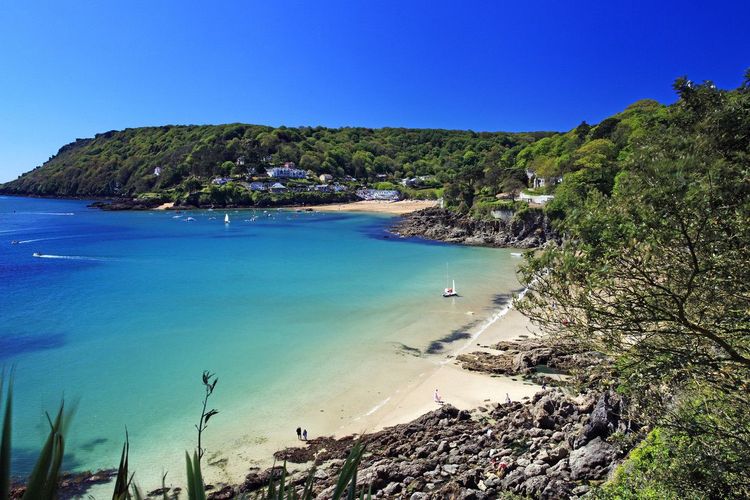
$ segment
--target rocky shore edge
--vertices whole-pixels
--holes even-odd
[[[89,471],[72,473],[70,472],[63,473],[59,479],[59,486],[57,492],[56,499],[63,500],[84,497],[88,490],[93,486],[99,484],[106,484],[114,480],[117,475],[117,469],[104,469],[93,472]],[[10,499],[21,499],[26,492],[26,485],[22,482],[18,481],[14,481],[11,486],[10,493]]]
[[[437,207],[433,207],[405,215],[391,228],[391,232],[404,237],[419,237],[427,239],[467,245],[509,248],[536,248],[557,237],[548,219],[541,210],[533,209],[511,215],[503,219],[483,220]]]
[[[367,445],[367,452],[359,467],[358,480],[361,485],[371,485],[373,497],[417,500],[447,498],[483,500],[511,494],[543,499],[578,498],[606,479],[646,430],[627,418],[627,400],[602,384],[610,365],[608,359],[592,352],[577,352],[564,346],[548,346],[534,338],[483,346],[485,350],[459,356],[456,360],[463,368],[495,375],[523,376],[550,385],[524,401],[499,403],[491,401],[469,412],[446,404],[408,423],[397,425],[366,436],[324,437],[311,440],[302,447],[288,448],[274,454],[279,464],[286,462],[291,473],[286,480],[300,490],[304,487],[310,468],[314,464],[314,493],[317,498],[329,498],[335,486],[340,469],[350,449],[360,439]],[[241,485],[208,485],[208,498],[217,500],[235,498],[264,489],[271,479],[281,477],[281,465],[262,470],[252,468]],[[548,375],[553,367],[565,374],[569,381],[561,386],[552,386],[561,377]],[[300,464],[298,471],[292,464]]]

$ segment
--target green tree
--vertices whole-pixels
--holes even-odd
[[[555,336],[614,357],[618,364],[620,389],[644,409],[637,417],[645,422],[667,428],[670,439],[692,454],[691,467],[707,471],[692,485],[699,489],[711,484],[726,497],[750,495],[750,424],[745,416],[750,412],[750,254],[747,243],[750,239],[750,93],[744,88],[724,93],[708,82],[699,86],[680,79],[676,86],[681,99],[670,109],[666,120],[654,121],[615,184],[610,197],[593,183],[581,182],[570,197],[559,226],[566,237],[562,245],[550,247],[528,261],[522,270],[523,280],[531,289],[519,308]],[[597,162],[576,174],[596,172]],[[599,158],[603,144],[594,147],[593,158]],[[574,177],[567,175],[564,186]]]
[[[235,167],[235,163],[231,161],[224,161],[218,168],[215,172],[215,174],[225,177],[230,175],[232,171]]]
[[[373,168],[373,163],[374,157],[372,153],[365,151],[357,151],[353,154],[351,162],[354,169],[354,176],[361,179],[365,179],[372,176]]]

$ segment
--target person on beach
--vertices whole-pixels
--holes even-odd
[[[510,404],[512,402],[510,397],[508,393],[506,393],[506,404]]]
[[[434,401],[438,404],[444,404],[444,402],[441,397],[437,388],[436,387],[434,394]]]
[[[302,433],[302,438],[305,442],[306,441],[308,440],[308,432],[305,428]]]
[[[547,386],[547,383],[545,379],[542,383],[542,390],[546,390]]]
[[[298,439],[299,440],[300,440],[302,435],[302,429],[299,427],[296,428],[296,432]]]

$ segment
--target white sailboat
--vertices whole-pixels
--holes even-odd
[[[456,289],[455,280],[452,280],[452,287],[447,287],[445,288],[443,293],[443,297],[449,297],[458,296],[457,290]]]
[[[228,214],[225,214],[224,221],[225,224],[229,224],[230,223],[230,219]]]

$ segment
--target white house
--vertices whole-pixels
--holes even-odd
[[[535,172],[530,170],[526,170],[527,177],[529,180],[529,186],[535,189],[544,187],[547,185],[552,185],[560,183],[562,180],[562,176],[544,177],[538,176]]]
[[[323,183],[331,182],[333,180],[333,176],[330,174],[321,174],[319,177],[320,182]]]
[[[286,192],[287,188],[282,184],[277,182],[275,183],[269,187],[269,191],[272,193],[282,193]]]
[[[153,175],[158,176],[161,174],[162,170],[162,168],[157,166],[154,170],[153,173]]]
[[[305,170],[287,167],[275,167],[268,170],[267,169],[267,173],[270,177],[275,178],[297,178],[301,179],[306,178],[306,172]]]
[[[388,190],[366,189],[360,189],[356,191],[356,195],[360,198],[364,200],[394,201],[398,200],[401,194],[396,190]]]

